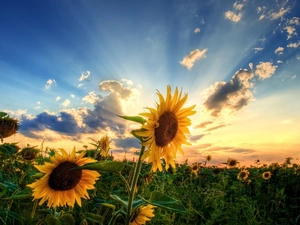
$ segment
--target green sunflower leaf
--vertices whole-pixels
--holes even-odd
[[[25,189],[16,194],[14,194],[11,196],[3,199],[8,200],[19,200],[26,199],[31,197],[32,193],[30,189]]]
[[[103,162],[89,163],[84,165],[76,168],[74,168],[74,170],[79,169],[84,169],[95,170],[107,172],[117,173],[119,174],[120,172],[124,167],[125,166],[124,163],[115,161],[105,161],[107,162]]]
[[[0,118],[2,118],[8,115],[7,114],[7,113],[1,111],[0,114]]]
[[[86,213],[82,213],[82,214],[85,218],[86,219],[91,221],[95,223],[102,224],[103,217],[97,214],[92,213],[88,212],[84,212]]]
[[[160,192],[155,191],[153,192],[152,192],[149,200],[146,200],[139,196],[141,198],[146,202],[153,205],[164,208],[169,209],[174,211],[187,213],[188,211],[183,205],[180,201],[173,198]]]
[[[139,116],[123,116],[117,115],[120,117],[126,120],[133,121],[133,122],[137,122],[143,125],[147,120],[146,121],[143,117]]]

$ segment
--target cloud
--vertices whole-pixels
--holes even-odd
[[[66,107],[70,106],[70,100],[66,99],[61,105],[64,107]]]
[[[294,24],[300,26],[300,18],[298,17],[293,17],[293,18],[289,20],[289,24],[293,25]]]
[[[133,96],[133,93],[131,89],[127,87],[123,87],[123,86],[119,81],[111,80],[104,80],[106,81],[102,81],[99,85],[99,90],[102,91],[108,91],[114,93],[120,97],[120,98],[124,99],[128,99]]]
[[[225,18],[230,20],[236,23],[239,22],[242,16],[242,13],[240,11],[242,10],[243,6],[243,4],[238,4],[236,1],[233,5],[233,11],[229,11],[231,10],[225,12]]]
[[[195,126],[196,130],[198,128],[204,128],[208,125],[214,123],[211,121],[203,121],[205,122],[201,122],[199,125]]]
[[[242,13],[237,13],[237,14],[232,11],[228,11],[226,12],[225,13],[225,18],[237,23],[238,22],[239,22],[242,16]]]
[[[120,138],[112,139],[112,140],[115,144],[117,146],[122,149],[136,148],[139,149],[141,147],[140,142],[137,138],[133,137],[127,137],[125,138]]]
[[[192,135],[190,138],[189,136],[189,139],[191,142],[196,142],[204,137],[205,136],[210,134],[208,133],[204,134],[196,135]]]
[[[287,47],[292,48],[298,48],[300,44],[300,41],[299,41],[295,43],[288,44]]]
[[[252,49],[256,50],[255,51],[256,54],[258,51],[262,51],[263,49],[264,48],[256,47]]]
[[[249,89],[254,85],[248,81],[253,78],[253,74],[245,70],[240,70],[235,74],[229,82],[217,82],[213,85],[212,90],[208,97],[204,103],[204,107],[209,111],[210,111],[212,116],[218,116],[221,111],[226,108],[232,111],[236,111],[247,105],[249,101],[253,99],[252,94]]]
[[[189,55],[184,57],[182,61],[180,61],[180,64],[184,66],[189,70],[193,67],[195,62],[200,59],[206,57],[205,53],[206,53],[208,49],[207,48],[202,50],[196,49],[194,51],[190,52],[190,54]]]
[[[35,138],[43,138],[41,131],[43,131],[47,129],[62,133],[69,135],[74,135],[79,133],[78,126],[78,125],[76,121],[73,116],[68,113],[64,112],[60,112],[58,116],[52,114],[48,112],[43,112],[34,117],[27,117],[26,115],[22,115],[20,119],[20,127],[19,132],[28,137]]]
[[[118,115],[123,115],[123,110],[120,99],[119,95],[113,92],[112,92],[107,96],[99,101],[95,102],[93,110],[87,108],[87,115],[83,119],[84,123],[87,127],[87,132],[91,132],[93,133],[98,131],[102,129],[104,130],[108,129],[116,133],[117,136],[121,136],[125,134],[126,128],[126,121],[118,117]]]
[[[289,13],[290,8],[289,7],[285,9],[283,8],[285,7],[281,7],[279,11],[277,12],[275,12],[271,13],[271,18],[272,20],[277,19],[284,16],[284,13],[285,15],[288,11]]]
[[[295,35],[297,35],[296,29],[294,27],[290,26],[287,26],[283,29],[286,30],[288,34],[287,39],[288,40],[294,36]]]
[[[279,54],[278,55],[284,54],[283,53],[284,48],[283,47],[279,47],[275,50],[275,54]]]
[[[277,66],[272,65],[272,63],[270,62],[261,62],[260,64],[256,66],[255,74],[258,75],[259,78],[263,80],[264,79],[269,78],[275,73]]]
[[[194,33],[199,33],[200,32],[200,28],[197,27],[194,31]]]
[[[86,71],[85,73],[82,73],[80,78],[79,79],[80,82],[86,80],[90,80],[91,76],[91,75],[90,71]]]
[[[207,97],[203,105],[208,112],[210,112],[210,115],[216,117],[224,110],[232,113],[241,109],[247,105],[249,101],[254,100],[253,94],[250,90],[254,87],[254,83],[253,78],[258,77],[261,81],[270,77],[274,74],[277,67],[273,65],[269,62],[261,62],[256,68],[253,73],[246,70],[241,70],[237,72],[230,81],[226,82],[222,81],[220,82],[216,82],[215,84],[208,88]],[[253,66],[251,63],[251,67]]]
[[[59,96],[57,98],[56,96],[56,101],[58,101],[62,98]]]
[[[215,130],[223,127],[230,126],[230,124],[222,123],[219,124],[219,125],[211,127],[205,130],[205,132],[207,132]]]
[[[51,86],[56,85],[56,81],[54,79],[50,79],[46,82],[45,89],[49,89]]]
[[[82,101],[89,103],[94,104],[101,98],[98,94],[97,96],[94,91],[92,92],[91,92],[86,96],[82,98]]]

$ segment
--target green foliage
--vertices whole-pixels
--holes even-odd
[[[275,164],[260,166],[258,165],[246,168],[249,172],[248,180],[238,180],[237,176],[242,168],[224,168],[202,165],[196,175],[192,173],[191,166],[186,163],[177,165],[176,169],[171,168],[167,171],[154,173],[150,172],[151,165],[143,163],[141,169],[136,189],[136,196],[132,202],[133,212],[143,205],[150,204],[157,206],[154,212],[155,216],[146,224],[159,225],[177,224],[232,225],[247,224],[251,225],[262,224],[300,224],[300,165],[291,163],[293,159],[289,158],[282,164]],[[32,201],[32,190],[25,186],[44,176],[33,165],[46,163],[55,152],[52,148],[43,150],[34,147],[38,152],[36,158],[30,161],[23,159],[18,143],[5,143],[0,146],[0,224],[27,224],[31,225],[64,224],[72,225],[87,224],[110,224],[113,215],[116,224],[124,224],[124,220],[128,203],[128,187],[125,183],[130,183],[132,179],[135,163],[128,161],[101,161],[80,167],[80,169],[98,170],[101,176],[95,185],[95,189],[89,191],[90,199],[83,199],[81,208],[76,204],[74,208],[62,207],[55,209],[49,209],[46,204],[38,205],[38,201]],[[261,176],[265,172],[271,172],[271,178],[266,180]]]

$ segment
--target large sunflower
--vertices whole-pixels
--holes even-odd
[[[154,215],[154,210],[155,206],[148,204],[149,205],[139,207],[137,210],[137,214],[134,217],[130,223],[130,225],[141,225],[146,224],[147,221],[151,221],[149,220],[156,215]]]
[[[86,189],[94,189],[95,181],[99,178],[100,174],[96,171],[86,170],[71,170],[77,166],[81,166],[87,163],[95,162],[97,161],[92,159],[83,157],[86,152],[82,152],[80,155],[76,155],[75,148],[74,148],[70,155],[63,149],[60,149],[62,155],[57,153],[52,157],[50,159],[51,163],[46,163],[43,165],[38,165],[34,166],[41,172],[46,174],[40,179],[31,184],[27,185],[33,189],[33,194],[34,199],[41,199],[38,205],[41,205],[48,200],[47,206],[54,208],[58,206],[69,206],[74,207],[75,201],[81,206],[81,198],[89,199],[89,196]]]
[[[187,108],[182,108],[187,99],[188,93],[182,96],[182,92],[176,87],[174,95],[171,94],[171,88],[168,84],[167,88],[166,99],[163,96],[158,90],[157,94],[159,98],[159,102],[156,108],[146,108],[151,112],[141,113],[140,115],[148,118],[147,122],[141,127],[146,130],[144,131],[136,133],[143,138],[143,145],[148,147],[145,152],[142,159],[148,158],[148,162],[152,162],[152,169],[154,172],[158,169],[162,171],[161,157],[164,157],[166,164],[166,169],[168,169],[170,165],[175,168],[174,158],[178,149],[183,155],[182,144],[190,145],[185,134],[189,134],[188,126],[192,124],[188,117],[196,113],[197,112],[192,110],[195,108],[195,105]]]

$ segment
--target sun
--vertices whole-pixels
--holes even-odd
[[[72,169],[83,165],[87,163],[95,162],[97,161],[92,159],[83,157],[86,154],[83,151],[80,155],[76,155],[75,148],[74,148],[70,155],[63,149],[60,149],[62,155],[57,153],[52,157],[50,158],[50,162],[43,165],[36,165],[35,167],[41,172],[45,174],[42,178],[29,185],[27,185],[33,189],[33,194],[34,199],[41,199],[38,205],[42,205],[44,202],[48,201],[47,206],[52,208],[58,207],[69,206],[74,207],[75,201],[81,206],[81,198],[88,199],[89,195],[87,191],[88,190],[94,189],[94,185],[96,181],[101,175],[96,171],[86,170],[72,170]]]
[[[193,110],[196,105],[186,108],[182,108],[188,97],[188,93],[182,96],[182,91],[179,92],[177,86],[176,88],[173,97],[171,93],[171,88],[168,84],[167,88],[166,99],[163,96],[158,90],[157,94],[159,98],[159,102],[156,106],[156,108],[147,108],[150,112],[141,113],[140,115],[148,118],[146,123],[142,127],[144,131],[136,133],[143,138],[143,146],[146,146],[147,148],[143,156],[143,160],[148,158],[148,162],[152,163],[152,172],[158,170],[162,171],[162,167],[161,158],[164,158],[166,165],[166,169],[168,169],[170,165],[175,168],[174,160],[178,149],[183,155],[182,144],[191,145],[187,140],[186,134],[190,134],[188,127],[191,125],[191,120],[187,117],[197,113]]]

